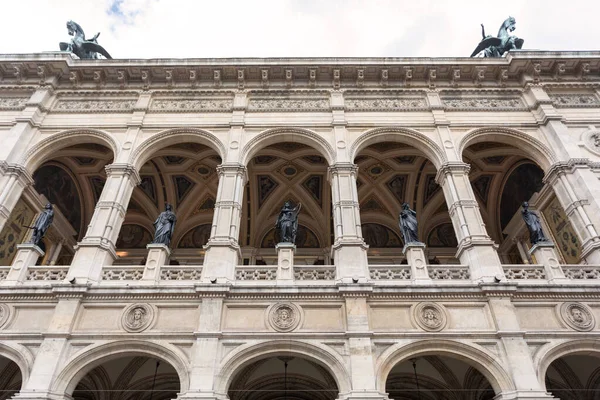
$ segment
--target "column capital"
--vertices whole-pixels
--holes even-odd
[[[591,162],[588,158],[573,158],[566,161],[559,161],[552,164],[548,169],[543,179],[543,183],[549,183],[553,182],[556,178],[562,174],[574,172],[573,171],[578,168],[585,168],[600,169],[600,163]]]
[[[346,174],[352,175],[356,175],[358,171],[358,166],[353,163],[348,163],[342,162],[333,164],[328,167],[328,173],[330,180],[333,175]]]
[[[228,174],[237,174],[245,178],[247,177],[247,168],[245,165],[238,163],[223,163],[216,167],[216,169],[220,176]]]
[[[470,164],[458,161],[449,161],[442,164],[438,169],[435,179],[437,183],[441,185],[446,175],[454,173],[468,174],[471,168]]]
[[[28,186],[33,185],[34,181],[31,175],[24,165],[13,163],[8,163],[3,160],[0,163],[0,174],[5,176],[12,175],[16,177],[20,181],[23,186]]]
[[[133,164],[123,163],[113,163],[106,166],[105,165],[105,169],[107,176],[117,176],[122,175],[131,178],[136,186],[141,183],[141,179],[138,171]]]

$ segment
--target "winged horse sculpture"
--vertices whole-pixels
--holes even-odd
[[[103,47],[98,44],[97,39],[100,34],[99,32],[89,40],[85,38],[85,34],[81,26],[70,19],[66,24],[68,31],[68,33],[72,38],[70,43],[60,42],[59,46],[61,51],[68,51],[73,53],[81,59],[99,59],[99,54],[103,56],[107,59],[113,59],[110,55]]]

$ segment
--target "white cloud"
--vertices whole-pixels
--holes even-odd
[[[2,53],[31,53],[58,50],[58,42],[69,40],[65,25],[69,18],[79,23],[90,37],[99,31],[103,33],[98,41],[116,58],[257,57],[359,57],[363,56],[394,57],[437,57],[468,56],[481,38],[479,23],[485,23],[487,34],[495,34],[502,21],[510,15],[517,19],[516,35],[525,39],[525,48],[552,50],[598,49],[600,1],[571,0],[567,3],[547,0],[460,1],[426,0],[412,1],[388,0],[220,0],[21,0],[4,4],[0,29]]]

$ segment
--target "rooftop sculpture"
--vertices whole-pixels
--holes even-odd
[[[72,36],[71,43],[60,42],[59,45],[61,51],[66,51],[71,52],[78,56],[81,59],[98,59],[99,53],[108,59],[112,59],[109,53],[101,46],[97,43],[97,39],[100,33],[98,33],[88,41],[85,37],[85,34],[81,26],[70,19],[66,25],[68,30],[68,34]]]
[[[501,57],[508,51],[514,49],[521,49],[523,45],[524,40],[510,34],[516,29],[516,21],[514,17],[508,17],[503,23],[500,28],[496,38],[490,35],[486,36],[484,25],[481,23],[483,38],[471,55],[470,57]]]

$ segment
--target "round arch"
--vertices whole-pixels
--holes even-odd
[[[47,160],[50,155],[66,147],[79,144],[85,144],[92,143],[102,145],[109,148],[113,154],[113,161],[117,158],[119,150],[119,146],[116,140],[108,133],[100,130],[92,129],[73,129],[54,134],[42,140],[31,147],[22,157],[20,162],[28,171],[33,172],[42,164]]]
[[[154,153],[163,148],[174,144],[190,142],[205,145],[216,151],[223,161],[225,160],[226,150],[222,142],[212,132],[197,128],[177,128],[163,131],[151,136],[143,142],[135,149],[130,158],[130,162],[138,170],[151,158]]]
[[[329,165],[333,163],[335,159],[335,152],[330,143],[317,133],[308,129],[300,128],[272,128],[260,133],[245,144],[241,152],[240,163],[245,165],[262,149],[272,144],[280,142],[288,142],[304,144],[313,148],[326,158]]]
[[[513,390],[515,390],[514,384],[510,376],[498,362],[495,357],[471,345],[460,342],[448,340],[422,340],[416,342],[399,344],[391,347],[382,353],[376,364],[376,384],[379,391],[384,392],[387,379],[391,371],[397,364],[418,356],[435,355],[443,355],[460,360],[476,368],[490,383],[496,394]]]
[[[582,340],[566,341],[556,345],[551,344],[543,347],[534,358],[534,366],[537,372],[539,381],[543,388],[546,389],[545,382],[545,377],[549,367],[556,360],[564,356],[571,355],[592,355],[600,358],[600,340],[596,339],[584,339]]]
[[[470,131],[461,138],[458,147],[458,154],[462,157],[465,149],[474,144],[482,142],[495,142],[517,147],[522,150],[545,171],[549,169],[551,165],[558,161],[554,152],[547,146],[537,139],[521,131],[512,128],[502,127],[486,127],[484,128],[478,128]]]
[[[223,360],[216,375],[215,386],[216,393],[227,393],[230,385],[238,372],[248,365],[261,359],[282,356],[289,356],[293,355],[313,361],[326,369],[336,381],[339,393],[345,393],[351,391],[351,384],[349,372],[345,366],[342,358],[325,347],[325,346],[292,340],[272,340],[248,345],[242,346],[231,353]]]
[[[382,142],[400,142],[414,147],[422,152],[434,165],[437,170],[442,164],[448,160],[443,150],[431,139],[424,134],[415,130],[399,127],[386,127],[384,128],[377,128],[369,130],[361,134],[352,144],[350,148],[350,160],[354,161],[359,152],[370,145]]]
[[[71,358],[55,379],[53,384],[52,391],[58,393],[64,393],[71,394],[74,390],[81,379],[90,371],[99,365],[111,360],[125,356],[136,355],[153,357],[158,358],[170,364],[176,371],[178,375],[180,383],[180,389],[182,393],[187,392],[189,385],[189,374],[187,366],[189,362],[183,353],[172,345],[164,343],[158,343],[149,341],[131,340],[122,340],[94,345]]]
[[[22,384],[28,381],[30,373],[31,368],[32,364],[33,366],[34,358],[32,354],[25,346],[9,343],[0,343],[0,357],[4,357],[15,363],[18,366],[21,373],[21,378]]]

